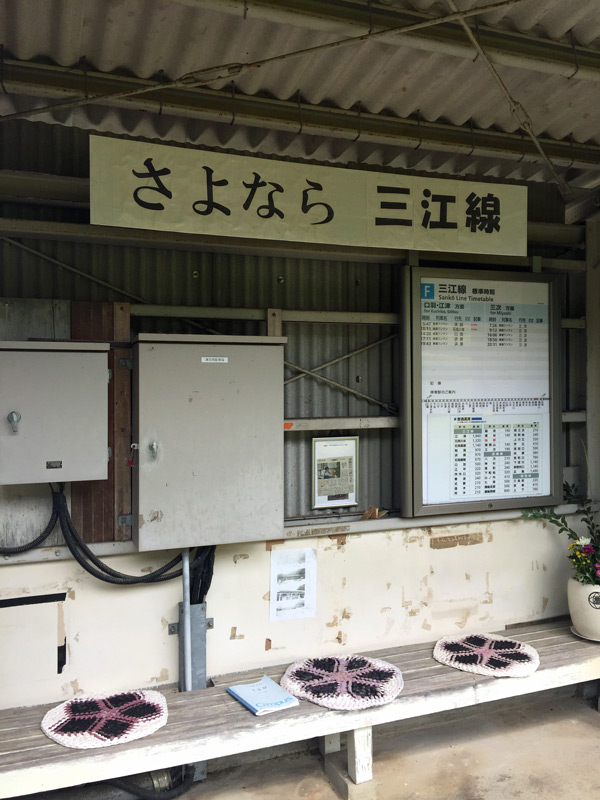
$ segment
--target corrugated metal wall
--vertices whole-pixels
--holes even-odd
[[[399,306],[399,266],[246,256],[29,240],[23,244],[40,255],[3,241],[0,292],[5,298],[42,298],[99,301],[128,300],[131,293],[152,304],[372,312],[394,312]],[[320,323],[283,325],[288,341],[285,351],[285,360],[309,369],[393,334],[390,326]],[[320,374],[388,404],[399,403],[394,387],[396,349],[392,340],[324,369]],[[311,417],[377,416],[390,413],[386,409],[305,376],[286,385],[285,418]],[[372,430],[360,432],[360,509],[373,505],[392,509],[393,479],[392,443],[395,433],[390,430]],[[311,433],[286,433],[286,516],[295,518],[311,515]],[[153,318],[133,318],[136,332],[198,332],[183,321]],[[206,320],[208,328],[230,334],[265,334],[265,324],[261,322]],[[286,367],[286,380],[299,373]],[[315,437],[337,433],[319,430]],[[65,266],[44,259],[46,255]],[[70,272],[71,266],[84,275]],[[331,517],[331,512],[316,512]]]

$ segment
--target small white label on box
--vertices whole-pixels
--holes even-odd
[[[202,363],[228,363],[228,357],[218,357],[214,356],[216,357],[202,357],[201,360]]]

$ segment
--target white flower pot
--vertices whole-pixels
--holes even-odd
[[[580,635],[588,639],[600,642],[600,584],[583,584],[571,577],[568,582],[568,607],[574,629]]]

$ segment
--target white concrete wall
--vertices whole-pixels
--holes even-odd
[[[213,584],[208,596],[208,615],[214,617],[215,629],[208,632],[208,675],[242,670],[319,654],[369,650],[467,632],[500,630],[504,625],[566,614],[567,542],[542,524],[516,521],[443,527],[295,540],[272,546],[276,548],[312,547],[317,551],[317,614],[313,619],[269,622],[270,549],[265,542],[218,547]],[[129,588],[109,586],[89,576],[72,561],[0,566],[0,599],[61,592],[68,593],[63,603],[0,608],[0,708],[62,700],[73,695],[176,683],[178,679],[178,637],[168,635],[168,622],[177,620],[181,589],[179,581]],[[155,568],[170,558],[171,552],[106,558],[114,568],[132,573]],[[67,662],[60,675],[57,671],[57,646],[67,637]]]

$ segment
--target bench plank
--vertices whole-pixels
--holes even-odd
[[[404,688],[396,700],[387,705],[356,711],[332,711],[305,701],[281,714],[256,717],[224,691],[224,686],[261,677],[265,673],[278,680],[285,669],[284,665],[215,679],[216,687],[186,693],[167,695],[168,723],[149,737],[125,744],[94,750],[74,750],[62,747],[45,736],[40,727],[42,716],[56,704],[0,711],[0,798],[8,798],[211,759],[298,741],[364,729],[377,725],[592,680],[600,678],[600,645],[575,637],[567,625],[545,624],[502,633],[532,645],[540,653],[540,667],[534,675],[524,678],[492,678],[453,669],[432,660],[432,643],[403,646],[366,654],[389,661],[403,672]]]

